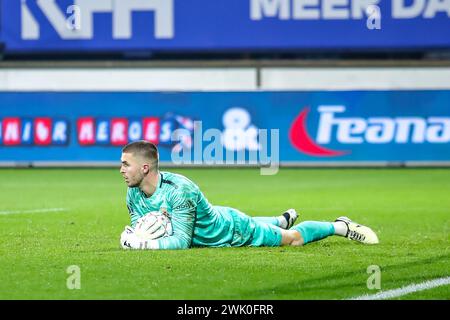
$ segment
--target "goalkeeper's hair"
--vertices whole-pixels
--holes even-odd
[[[159,157],[158,150],[155,144],[144,140],[132,142],[123,147],[122,152],[125,153],[130,153],[134,155],[134,156],[138,156],[146,160],[149,160],[151,164],[151,169],[156,172],[159,168]]]

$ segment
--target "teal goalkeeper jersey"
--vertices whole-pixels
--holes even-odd
[[[173,235],[158,239],[159,249],[182,249],[194,246],[211,246],[215,247],[228,246],[234,242],[236,242],[235,225],[238,215],[244,215],[235,209],[211,205],[195,183],[181,175],[168,172],[160,172],[157,187],[152,196],[148,197],[138,188],[128,188],[127,195],[127,205],[131,218],[131,225],[134,227],[138,219],[151,211],[159,211],[164,209],[168,212],[172,222],[173,230]],[[240,234],[239,241],[245,241]]]

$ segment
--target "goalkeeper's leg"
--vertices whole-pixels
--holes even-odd
[[[290,229],[294,224],[298,217],[298,215],[295,209],[289,209],[283,213],[279,216],[275,217],[253,217],[253,219],[259,222],[261,222],[269,224],[274,225],[283,229]]]
[[[305,221],[293,227],[289,230],[282,230],[282,238],[281,245],[288,245],[299,246],[318,241],[332,235],[337,235],[366,244],[376,244],[379,242],[376,234],[368,227],[364,226],[352,221],[346,217],[340,217],[333,222]]]

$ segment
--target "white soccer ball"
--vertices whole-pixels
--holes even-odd
[[[152,211],[139,218],[135,226],[135,232],[136,236],[142,240],[152,240],[167,236],[173,235],[172,224],[170,218],[167,214],[156,211]]]

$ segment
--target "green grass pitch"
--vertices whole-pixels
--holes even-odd
[[[450,275],[449,229],[450,213],[450,169],[282,169],[275,176],[261,176],[259,169],[177,169],[171,170],[185,175],[197,183],[212,204],[235,207],[252,216],[278,215],[287,208],[296,208],[300,214],[299,220],[318,220],[331,221],[341,215],[346,215],[358,222],[369,225],[379,234],[380,245],[365,246],[340,237],[331,237],[304,247],[250,248],[199,248],[177,251],[123,251],[119,245],[119,236],[129,219],[125,203],[126,186],[117,169],[0,169],[0,269],[0,299],[233,299],[279,299],[288,300],[311,299],[344,299],[380,291],[367,288],[368,266],[375,265],[381,268],[381,290],[385,291]],[[399,299],[450,299],[450,285],[403,296]],[[67,268],[73,264],[81,268],[80,289],[67,289]],[[51,212],[26,211],[61,207],[67,210]]]

